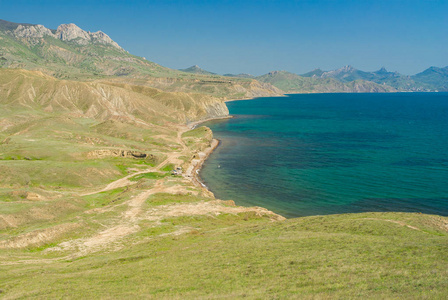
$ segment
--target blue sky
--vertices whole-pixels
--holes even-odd
[[[373,71],[385,66],[389,70],[412,75],[431,66],[448,66],[448,1],[432,0],[391,0],[299,1],[263,0],[193,1],[183,0],[123,1],[114,0],[106,1],[44,1],[0,0],[0,18],[10,21],[41,24],[54,29],[61,23],[74,23],[86,30],[94,31],[102,30],[128,51],[170,68],[185,68],[196,64],[207,70],[219,73],[248,73],[259,75],[274,70],[285,70],[300,74],[319,67],[325,70],[335,69],[349,64],[359,69]]]

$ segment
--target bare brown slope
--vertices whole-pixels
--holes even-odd
[[[185,76],[171,77],[148,77],[138,79],[132,78],[112,78],[107,81],[125,84],[129,84],[141,86],[154,87],[169,92],[199,93],[221,98],[225,101],[229,100],[253,98],[256,97],[265,97],[280,96],[284,94],[283,91],[269,83],[264,83],[253,79],[239,78],[231,78],[219,76],[209,76],[193,74],[186,74]]]
[[[181,93],[168,93],[154,88],[144,87],[138,87],[126,84],[111,84],[107,82],[79,82],[64,80],[59,80],[35,71],[1,69],[0,74],[0,104],[4,104],[10,109],[14,107],[26,107],[49,112],[64,112],[77,117],[85,116],[99,120],[104,120],[112,118],[124,120],[171,121],[183,123],[207,118],[227,115],[228,111],[224,103],[219,99],[208,95]]]

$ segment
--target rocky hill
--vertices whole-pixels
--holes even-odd
[[[41,71],[45,73],[59,78],[82,79],[105,76],[125,76],[133,73],[152,74],[157,74],[161,72],[169,73],[168,69],[147,61],[142,58],[131,55],[124,50],[106,34],[100,31],[92,32],[85,31],[74,24],[62,24],[56,30],[48,29],[42,25],[22,24],[2,21],[0,28],[0,66],[8,68],[21,68]]]
[[[58,27],[56,31],[45,28],[43,25],[25,25],[19,24],[12,32],[15,37],[20,39],[21,38],[25,39],[31,42],[39,43],[39,39],[49,36],[64,41],[72,41],[77,44],[82,45],[86,45],[90,43],[97,44],[101,44],[111,46],[120,50],[124,50],[106,34],[100,31],[96,32],[88,32],[83,30],[74,24],[63,24]],[[8,26],[13,29],[13,23]]]

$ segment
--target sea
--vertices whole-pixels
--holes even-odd
[[[416,93],[352,94],[301,94],[227,102],[232,119],[212,121],[202,124],[211,128],[220,145],[208,158],[200,172],[201,181],[220,199],[231,199],[241,206],[262,206],[288,218],[315,215],[368,212],[418,212],[448,216],[448,93]]]

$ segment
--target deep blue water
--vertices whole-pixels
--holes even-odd
[[[229,102],[228,106],[233,119],[205,123],[222,143],[206,162],[200,174],[203,181],[219,199],[233,199],[238,205],[261,206],[288,217],[374,211],[398,211],[448,215],[448,93],[399,93],[395,94],[303,94],[281,97]]]

